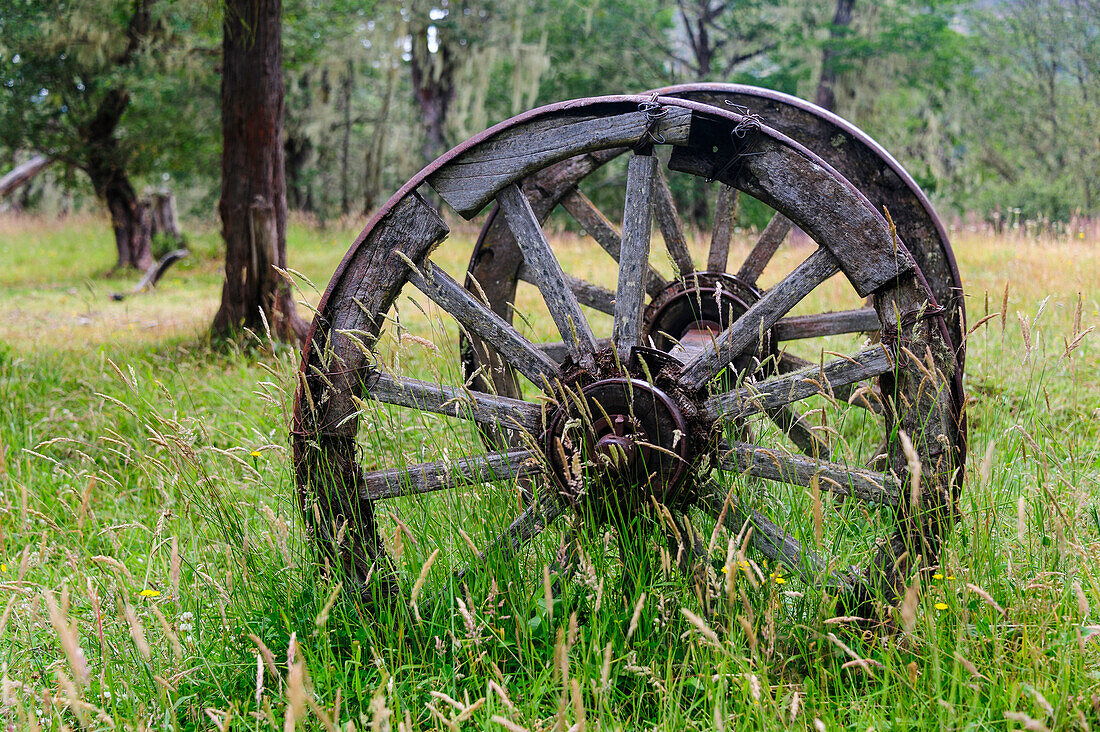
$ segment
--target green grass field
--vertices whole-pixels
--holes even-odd
[[[366,609],[314,562],[297,508],[287,432],[299,354],[258,334],[248,347],[211,346],[204,335],[217,307],[222,275],[215,229],[194,235],[194,255],[175,267],[155,292],[112,302],[134,279],[105,277],[114,259],[108,225],[99,219],[0,219],[0,623],[0,720],[6,728],[260,728],[529,730],[638,729],[1100,729],[1100,363],[1094,326],[1100,319],[1100,241],[1032,240],[960,232],[953,239],[967,291],[970,326],[966,380],[971,443],[960,518],[931,585],[923,586],[912,631],[893,633],[855,630],[817,606],[812,588],[772,581],[765,566],[758,581],[739,580],[737,600],[705,620],[685,583],[652,567],[636,567],[646,581],[627,598],[610,579],[618,569],[593,535],[586,571],[555,600],[543,585],[544,556],[492,563],[468,592],[456,594],[439,579],[454,567],[441,558],[415,608]],[[384,466],[478,439],[453,421],[382,410],[363,434],[368,460]],[[455,542],[454,523],[491,535],[490,526],[400,503],[386,527],[412,580],[439,542]],[[289,258],[308,302],[314,301],[357,232],[349,227],[320,230],[296,222],[289,232]],[[456,368],[452,337],[432,315],[402,302],[403,323],[420,339],[395,344],[390,354],[429,374]],[[614,276],[586,243],[564,234],[554,244],[573,271],[597,280]],[[455,275],[463,271],[475,233],[457,232],[432,258]],[[506,515],[509,495],[465,495],[470,517]],[[534,313],[527,332],[550,335],[533,290],[523,289],[516,306]],[[780,251],[793,262],[805,253]]]

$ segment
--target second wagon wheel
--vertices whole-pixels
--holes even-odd
[[[370,222],[341,264],[322,299],[303,362],[295,410],[295,461],[304,516],[314,538],[366,599],[450,585],[453,575],[497,556],[523,576],[570,553],[569,516],[611,520],[621,534],[624,515],[664,517],[682,568],[706,575],[743,539],[810,588],[827,587],[855,612],[892,600],[911,573],[933,566],[952,513],[961,449],[957,395],[950,385],[957,366],[943,314],[909,253],[874,207],[844,178],[806,148],[748,116],[681,99],[627,96],[590,99],[543,107],[495,126],[441,157],[403,187]],[[767,289],[716,274],[667,278],[650,264],[652,211],[663,209],[664,167],[654,151],[671,147],[670,170],[717,180],[766,202],[818,242]],[[612,252],[613,288],[585,287],[564,270],[540,223],[547,213],[529,183],[555,164],[595,165],[629,147],[621,232],[603,242]],[[534,286],[508,304],[516,319],[504,318],[430,259],[449,227],[418,189],[425,184],[459,214],[470,219],[495,200],[514,247],[501,248]],[[817,293],[835,290],[872,298],[873,308],[852,313],[861,330],[881,330],[881,342],[835,344],[826,358],[809,363],[779,349],[784,334],[819,328]],[[480,370],[466,376],[456,366],[460,332],[479,354]],[[701,537],[729,532],[716,558]],[[674,262],[686,256],[674,236],[665,235]],[[609,317],[581,308],[601,302]],[[787,315],[809,303],[809,317]]]

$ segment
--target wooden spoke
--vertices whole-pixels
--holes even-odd
[[[882,329],[878,314],[874,308],[861,309],[794,316],[780,319],[773,328],[772,332],[778,341],[787,341],[850,333],[875,332]]]
[[[759,511],[746,507],[738,497],[728,493],[716,481],[710,480],[702,488],[702,497],[699,501],[700,507],[715,517],[720,516],[728,498],[729,503],[723,522],[729,533],[736,536],[741,532],[747,521],[752,528],[750,543],[771,562],[778,562],[797,574],[807,582],[816,582],[826,570],[826,563],[811,550],[805,548],[785,530]]]
[[[820,366],[813,366],[788,374],[713,396],[706,403],[707,416],[716,419],[734,419],[759,411],[773,409],[818,394],[830,394],[833,389],[880,375],[893,369],[893,359],[882,344],[876,344],[848,357],[839,358]]]
[[[844,385],[832,384],[832,393],[834,398],[866,409],[877,414],[883,414],[883,406],[880,393],[877,386],[873,386],[868,389],[859,386],[859,381]],[[801,370],[818,368],[818,364],[785,352],[779,355],[777,371],[781,374],[790,374]],[[857,388],[862,390],[857,394]]]
[[[777,408],[765,410],[769,417],[800,450],[813,457],[828,460],[830,456],[830,448],[827,441],[819,435],[793,405],[788,404]]]
[[[769,222],[756,243],[737,274],[738,278],[753,286],[792,227],[792,222],[782,214],[776,213]]]
[[[682,367],[680,376],[683,384],[690,390],[699,391],[737,356],[758,341],[761,333],[769,329],[786,313],[818,285],[840,269],[835,256],[825,248],[820,247],[784,279],[769,290],[711,344]]]
[[[563,272],[566,281],[579,303],[606,314],[614,315],[614,308],[615,294],[608,289],[573,276]],[[526,265],[522,265],[517,273],[517,278],[521,280],[537,286],[535,279]]]
[[[720,189],[717,201],[714,225],[707,262],[707,272],[725,272],[728,262],[729,249],[737,214],[738,200],[738,190],[724,184]]]
[[[624,208],[621,246],[612,338],[622,364],[629,362],[631,350],[640,344],[642,332],[642,318],[645,296],[643,281],[648,268],[652,214],[652,200],[653,182],[658,163],[656,156],[635,154],[631,157],[628,168],[626,197]]]
[[[479,301],[442,270],[436,267],[429,261],[424,264],[423,273],[410,269],[408,281],[457,320],[471,334],[490,344],[506,362],[529,379],[536,386],[545,390],[559,375],[558,365],[540,351],[509,324]]]
[[[594,368],[596,347],[595,339],[575,297],[566,280],[563,272],[527,199],[515,183],[507,186],[498,193],[497,199],[533,278],[542,295],[563,339],[569,346],[573,356],[579,364],[586,368]]]
[[[488,555],[503,552],[505,558],[511,558],[525,545],[544,531],[546,527],[564,513],[565,508],[556,497],[544,492],[539,501],[532,501],[520,515],[477,556],[478,560],[484,561]],[[456,573],[456,578],[460,580],[469,572],[469,566]]]
[[[683,231],[683,227],[664,173],[658,165],[654,188],[655,205],[654,210],[657,223],[679,278],[683,278],[694,271],[694,264]]]
[[[792,455],[750,444],[737,442],[721,455],[720,464],[723,469],[747,475],[809,488],[816,477],[821,489],[843,496],[852,496],[860,500],[875,504],[898,505],[902,492],[901,487],[893,477],[887,474],[859,468],[851,468],[842,464],[814,459],[808,456]]]
[[[534,435],[541,431],[541,410],[538,405],[511,398],[498,396],[468,389],[434,384],[427,382],[383,373],[378,376],[369,387],[367,396],[377,401],[465,419],[470,419],[480,424],[509,429],[522,429]]]
[[[560,203],[594,240],[618,262],[621,237],[615,227],[593,203],[579,189],[573,189],[560,199]]]
[[[618,262],[620,257],[621,236],[616,228],[579,189],[574,189],[562,197],[560,202],[565,209],[600,246]],[[653,297],[669,283],[655,270],[649,266],[646,284],[646,292]]]
[[[361,497],[368,500],[378,500],[402,496],[415,495],[456,488],[472,484],[515,480],[526,475],[543,472],[543,463],[530,451],[523,448],[503,453],[495,453],[421,464],[397,469],[362,472]]]

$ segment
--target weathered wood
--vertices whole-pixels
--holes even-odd
[[[728,262],[728,257],[730,244],[737,214],[738,191],[730,186],[722,185],[719,192],[716,208],[715,217],[707,263],[707,271],[714,272],[725,272]]]
[[[427,181],[443,199],[464,217],[471,218],[496,196],[503,188],[548,165],[582,153],[613,147],[632,147],[648,134],[649,119],[642,111],[628,111],[618,114],[596,114],[566,109],[508,128],[488,137],[461,153],[427,177]],[[657,121],[651,133],[673,145],[686,143],[691,129],[692,112],[678,107],[667,107],[667,113]]]
[[[874,305],[884,323],[897,323],[897,340],[907,345],[892,376],[882,383],[890,407],[886,411],[889,471],[905,478],[904,500],[898,502],[897,529],[889,541],[880,543],[865,574],[875,591],[890,599],[899,595],[917,565],[928,566],[936,563],[947,527],[958,520],[956,503],[965,453],[965,419],[961,412],[963,396],[951,382],[957,363],[945,324],[936,317],[916,317],[928,307],[931,296],[918,273],[910,273],[875,295]],[[906,434],[921,463],[919,486],[915,492],[911,489],[910,455],[901,439],[892,439],[899,430]]]
[[[830,458],[831,451],[827,441],[822,437],[812,427],[799,411],[791,403],[778,408],[765,410],[769,417],[799,449],[808,455],[825,460]]]
[[[295,470],[299,491],[299,500],[308,532],[331,564],[341,572],[347,587],[365,599],[396,593],[397,583],[385,554],[384,545],[377,532],[373,505],[362,489],[362,467],[357,463],[360,396],[374,360],[371,350],[385,321],[385,316],[406,281],[408,266],[396,252],[413,261],[422,261],[428,252],[444,238],[449,230],[437,211],[414,192],[399,199],[363,234],[348,258],[341,264],[320,303],[303,359],[292,432]]]
[[[604,250],[618,263],[621,244],[621,236],[614,226],[592,202],[577,189],[574,189],[562,197],[560,202],[566,210]],[[656,296],[668,283],[657,271],[649,267],[646,284],[646,290],[650,296]]]
[[[475,484],[516,480],[521,477],[543,472],[543,462],[526,449],[519,449],[502,453],[496,453],[452,459],[388,470],[366,471],[362,473],[361,498],[373,501],[458,488]]]
[[[28,182],[52,163],[53,159],[43,155],[36,155],[28,160],[16,166],[0,179],[0,200]]]
[[[654,215],[679,279],[695,271],[695,267],[683,231],[683,226],[676,208],[673,197],[663,170],[658,166],[654,187]]]
[[[782,243],[792,227],[792,222],[782,214],[776,213],[772,217],[747,257],[737,274],[738,278],[749,284],[755,284],[778,248]]]
[[[407,280],[452,316],[473,335],[490,344],[506,362],[526,377],[537,387],[546,390],[558,375],[558,367],[513,327],[483,304],[442,270],[426,260],[421,272],[409,271]]]
[[[654,181],[659,160],[653,155],[634,154],[628,163],[627,186],[623,215],[622,238],[612,337],[621,363],[629,363],[632,348],[641,344],[642,328],[642,315],[645,297],[643,282],[648,270]]]
[[[562,196],[560,203],[566,210],[596,242],[618,262],[621,242],[621,235],[615,227],[593,203],[578,189],[574,189]]]
[[[305,433],[321,432],[354,437],[357,430],[356,420],[347,418],[356,412],[355,398],[361,393],[363,377],[371,365],[363,347],[372,347],[384,322],[384,317],[407,278],[409,269],[404,259],[393,254],[398,251],[413,262],[421,261],[448,233],[449,229],[433,207],[415,193],[411,193],[393,206],[386,216],[376,224],[359,247],[355,258],[337,272],[319,308],[325,317],[315,323],[312,342],[306,346],[310,367],[305,373],[311,396],[309,400],[298,400],[300,427]],[[324,379],[317,376],[316,371],[327,374]]]
[[[810,549],[805,549],[786,530],[775,523],[762,513],[745,505],[736,495],[731,495],[723,522],[730,535],[738,536],[747,522],[752,528],[750,543],[771,562],[778,562],[797,574],[807,582],[818,582],[826,569],[826,563]],[[700,507],[715,517],[720,516],[727,499],[727,490],[711,479],[703,488]],[[836,581],[830,577],[830,585]]]
[[[865,502],[881,505],[897,505],[903,489],[894,478],[887,474],[816,459],[809,456],[793,455],[751,444],[737,442],[719,456],[722,469],[769,480],[807,487],[816,479],[821,489],[842,496],[851,496]]]
[[[608,289],[563,272],[566,281],[580,304],[590,307],[600,312],[610,315],[614,314],[615,293]],[[524,263],[517,272],[517,279],[538,286],[529,268]]]
[[[884,410],[880,391],[877,385],[871,387],[874,397],[863,394],[852,397],[859,386],[859,381],[844,385],[832,385],[832,395],[836,400],[860,407],[879,415],[883,414]],[[808,360],[783,352],[779,357],[777,370],[779,374],[788,374],[811,368],[816,369],[819,365]]]
[[[523,401],[445,385],[439,385],[415,379],[380,373],[372,382],[366,396],[377,401],[464,419],[471,419],[477,423],[508,429],[521,429],[533,434],[541,433],[541,410],[538,405]]]
[[[757,412],[775,408],[819,394],[829,394],[833,389],[886,373],[894,368],[893,358],[881,344],[876,344],[853,355],[828,362],[821,367],[813,366],[788,374],[713,396],[706,401],[706,414],[714,419],[733,419]]]
[[[762,201],[790,219],[822,246],[831,250],[858,294],[864,298],[914,268],[914,261],[903,245],[891,232],[885,220],[853,186],[810,151],[776,134],[760,134],[752,154],[743,156],[718,179]],[[712,124],[700,118],[693,129],[691,147],[675,146],[669,164],[670,169],[708,176],[729,162],[729,134],[725,124]]]
[[[827,248],[820,247],[778,284],[768,291],[739,318],[700,353],[685,364],[680,372],[680,381],[690,390],[699,391],[736,357],[759,340],[760,333],[769,329],[786,313],[822,282],[838,271],[838,260]]]
[[[872,307],[862,309],[821,313],[786,317],[777,321],[772,330],[773,336],[779,341],[787,341],[851,333],[876,332],[882,329],[878,314]]]
[[[529,270],[564,341],[569,345],[574,359],[585,368],[594,368],[596,348],[595,339],[587,322],[538,221],[526,197],[515,183],[508,185],[500,191],[497,198]]]
[[[816,365],[816,363],[782,350],[778,358],[777,369],[780,374],[785,374],[790,373]]]

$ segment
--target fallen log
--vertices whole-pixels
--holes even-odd
[[[4,198],[28,182],[54,161],[45,155],[36,155],[30,159],[18,165],[0,179],[0,199]]]
[[[173,264],[189,254],[189,249],[181,248],[172,251],[165,255],[153,266],[145,274],[129,293],[112,293],[111,298],[116,301],[122,301],[129,295],[139,294],[153,288]]]

